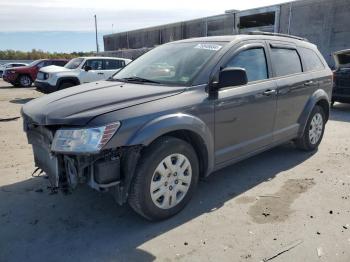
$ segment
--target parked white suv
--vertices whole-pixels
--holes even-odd
[[[85,83],[108,79],[126,65],[132,61],[128,59],[109,57],[79,57],[71,60],[63,67],[53,66],[49,66],[41,69],[38,73],[35,84],[38,90],[44,93],[48,93]]]

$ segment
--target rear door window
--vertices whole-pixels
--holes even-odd
[[[321,70],[325,68],[321,60],[317,54],[312,50],[307,48],[300,48],[300,51],[303,59],[304,71],[310,71]]]
[[[37,65],[38,68],[40,68],[48,66],[52,64],[51,61],[43,61],[38,64]]]
[[[302,71],[302,67],[299,55],[296,49],[278,48],[272,47],[271,50],[271,57],[276,77],[278,77],[290,75],[303,72]]]
[[[251,49],[245,50],[234,56],[228,63],[225,67],[235,67],[244,68],[246,71],[248,79],[248,82],[263,80],[268,78],[268,71],[266,59],[265,52],[263,48],[255,48]]]
[[[104,64],[104,69],[106,70],[110,70],[117,69],[121,68],[125,66],[125,62],[122,60],[104,60],[105,66]]]

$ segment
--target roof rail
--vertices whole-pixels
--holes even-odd
[[[252,31],[247,33],[250,35],[260,35],[275,36],[286,37],[295,39],[303,41],[305,41],[309,42],[308,39],[292,35],[283,34],[279,33],[274,33],[258,31]]]

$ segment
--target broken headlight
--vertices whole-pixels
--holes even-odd
[[[104,145],[111,139],[120,126],[120,122],[116,122],[107,125],[99,127],[83,128],[79,129],[71,128],[66,128],[60,129],[56,132],[53,140],[51,149],[55,152],[62,152],[91,153],[95,153],[99,152]]]

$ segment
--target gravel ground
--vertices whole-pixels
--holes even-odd
[[[154,261],[269,261],[329,261],[350,261],[350,105],[336,104],[327,126],[324,139],[318,151],[312,154],[298,151],[289,143],[222,170],[201,182],[194,198],[182,213],[168,220],[158,223],[149,223],[138,216],[127,206],[117,206],[110,195],[96,192],[83,186],[70,195],[56,194],[52,196],[47,188],[48,181],[42,177],[32,178],[31,173],[34,169],[31,148],[27,143],[20,118],[5,122],[4,119],[19,117],[22,104],[41,95],[33,89],[12,88],[0,79],[0,261]]]

